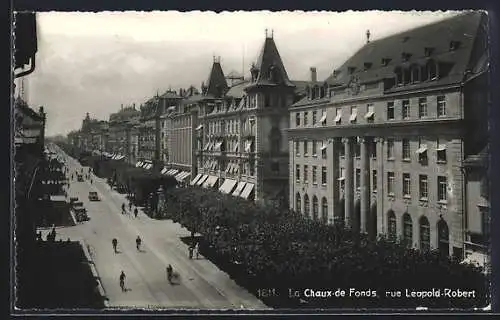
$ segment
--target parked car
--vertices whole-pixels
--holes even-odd
[[[90,201],[100,201],[99,197],[97,193],[97,192],[90,191],[88,197]]]

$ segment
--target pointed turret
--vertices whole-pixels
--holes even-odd
[[[257,60],[256,64],[252,64],[251,72],[252,76],[252,85],[283,85],[293,87],[294,85],[289,79],[281,58],[273,38],[273,33],[269,36],[266,29],[266,38],[263,47]]]
[[[220,64],[220,56],[217,60],[214,56],[214,61],[212,67],[206,86],[206,90],[204,91],[204,95],[210,95],[214,97],[220,97],[224,95],[227,91],[228,87],[222,68]]]

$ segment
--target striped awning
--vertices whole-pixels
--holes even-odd
[[[190,185],[192,186],[196,184],[198,180],[202,177],[202,174],[197,174],[193,180],[191,180]]]
[[[234,187],[237,183],[237,181],[232,179],[226,179],[222,185],[219,189],[222,193],[229,194],[230,194]]]
[[[204,176],[200,177],[196,183],[197,186],[201,186],[208,178],[208,175],[202,175]]]
[[[253,190],[254,188],[254,184],[252,183],[247,183],[239,196],[245,199],[249,199],[248,198]]]
[[[246,182],[242,182],[244,181],[240,182],[239,182],[237,187],[236,188],[233,192],[232,195],[235,196],[239,196],[240,194],[243,190],[246,184]]]

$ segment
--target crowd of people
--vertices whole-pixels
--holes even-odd
[[[455,259],[444,257],[435,251],[427,252],[407,248],[396,240],[380,237],[374,242],[361,235],[357,235],[339,225],[328,225],[309,219],[289,210],[265,207],[245,200],[205,189],[193,188],[179,188],[168,192],[164,216],[180,223],[190,230],[204,235],[199,245],[201,250],[211,248],[221,258],[245,270],[245,277],[250,278],[255,290],[262,286],[280,288],[320,288],[345,287],[371,288],[383,293],[387,290],[409,288],[465,288],[477,290],[476,299],[436,299],[427,301],[428,306],[461,307],[477,305],[486,298],[487,282],[479,268],[469,265],[463,265]],[[403,300],[392,299],[384,302],[372,300],[356,299],[350,302],[338,300],[339,307],[347,307],[351,302],[353,307],[367,306],[371,303],[404,307],[421,305],[422,301],[409,299]],[[308,304],[315,307],[336,304],[333,300],[312,299]]]

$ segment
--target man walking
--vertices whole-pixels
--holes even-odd
[[[138,215],[138,211],[137,206],[134,210],[134,215],[136,219]]]

